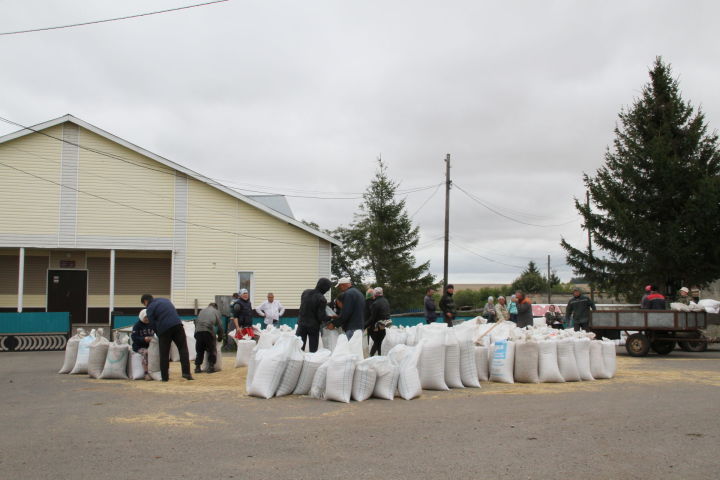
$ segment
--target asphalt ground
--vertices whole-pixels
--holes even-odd
[[[375,400],[345,404],[293,396],[265,400],[245,396],[245,368],[229,368],[215,374],[199,374],[192,383],[180,378],[178,364],[172,364],[170,382],[94,380],[82,375],[56,375],[62,362],[63,352],[0,353],[0,479],[127,479],[131,478],[276,479],[506,478],[519,479],[720,479],[720,349],[715,345],[706,353],[687,353],[677,350],[665,357],[631,358],[618,348],[618,371],[615,379],[563,384],[482,384],[482,388],[437,392],[425,391],[419,400]],[[225,354],[225,365],[232,365],[232,355]]]

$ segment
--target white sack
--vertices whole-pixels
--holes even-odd
[[[326,386],[327,380],[327,376],[329,365],[329,358],[316,370],[309,393],[309,397],[320,399],[324,399],[325,395]]]
[[[290,344],[288,350],[287,365],[284,372],[276,393],[278,397],[292,394],[296,386],[303,367],[304,359],[304,355],[301,349],[302,347],[302,340],[298,337],[294,336],[292,340],[289,340]]]
[[[479,388],[480,386],[476,361],[475,354],[475,346],[473,340],[473,334],[476,329],[477,324],[473,324],[470,322],[465,322],[465,324],[470,324],[474,328],[469,329],[467,328],[453,329],[457,337],[459,349],[460,376],[463,386],[468,387]]]
[[[403,399],[410,400],[419,396],[423,393],[419,374],[417,366],[423,348],[424,340],[420,340],[415,347],[410,347],[406,345],[397,345],[388,353],[388,357],[399,367],[400,374],[398,384],[398,392]]]
[[[124,335],[120,337],[114,342],[109,345],[104,366],[100,378],[105,379],[128,379],[128,375],[127,373],[130,348]]]
[[[222,345],[220,342],[216,342],[216,356],[215,371],[222,371],[222,350],[221,352]],[[206,351],[203,358],[203,362],[200,369],[204,372],[207,372],[209,367],[209,356],[207,351]]]
[[[289,351],[290,341],[281,339],[270,349],[260,349],[255,352],[255,365],[251,383],[248,389],[248,395],[269,399],[273,397],[277,390],[286,367]]]
[[[352,399],[358,401],[364,401],[372,396],[377,377],[377,373],[372,362],[368,362],[369,359],[360,362],[356,365],[353,377],[352,392]]]
[[[329,359],[331,352],[326,349],[321,349],[313,353],[304,353],[304,359],[302,369],[295,388],[292,394],[299,395],[306,395],[309,393],[312,386],[315,375],[319,367]]]
[[[88,374],[88,364],[90,349],[89,351],[90,346],[95,339],[95,329],[93,329],[88,336],[83,337],[78,344],[78,349],[75,364],[69,374]]]
[[[489,381],[489,370],[490,366],[489,353],[489,347],[481,346],[475,346],[475,360],[478,376],[478,381]]]
[[[522,383],[539,383],[539,347],[537,342],[534,341],[522,342],[515,342],[515,348],[514,381]]]
[[[337,328],[330,330],[326,328],[322,328],[321,331],[322,343],[325,348],[333,352],[336,346],[338,340],[340,336]]]
[[[720,313],[720,301],[715,300],[711,299],[702,299],[697,303],[700,307],[704,308],[707,313],[713,313],[715,314]]]
[[[542,341],[538,343],[539,351],[539,381],[543,383],[561,383],[566,382],[560,371],[558,361],[558,346],[556,341]]]
[[[328,362],[327,376],[326,380],[325,395],[325,400],[332,400],[340,402],[349,403],[351,398],[355,365],[359,359],[357,355],[351,354],[343,354],[337,355],[333,354]]]
[[[395,345],[402,344],[406,344],[407,338],[407,332],[403,329],[396,327],[392,327],[385,329],[386,333],[385,337],[381,346],[381,350],[380,355],[387,354]]]
[[[589,349],[590,367],[590,372],[594,379],[606,379],[611,378],[611,375],[606,371],[603,353],[602,341],[598,340],[591,340]]]
[[[445,344],[445,360],[444,375],[446,385],[450,388],[464,388],[461,378],[460,371],[460,355],[459,346],[456,335],[453,328],[446,329]]]
[[[594,380],[591,372],[590,363],[590,338],[576,338],[573,340],[576,362],[581,380],[588,381]]]
[[[514,383],[513,371],[514,369],[514,350],[515,344],[506,340],[500,340],[490,347],[489,353],[490,357],[490,382]]]
[[[192,362],[196,359],[196,341],[194,336],[195,330],[195,326],[193,321],[182,321],[184,331],[185,331],[188,353],[189,357],[189,361]],[[173,341],[171,344],[171,353],[174,346],[176,352],[177,352],[177,348]],[[178,352],[177,360],[172,361],[179,361],[179,352]]]
[[[444,329],[427,327],[423,327],[419,332],[419,336],[425,342],[422,350],[420,354],[420,359],[418,365],[422,388],[428,390],[447,390],[449,389],[445,381],[445,344],[444,346],[445,333]]]
[[[78,328],[75,335],[73,336],[67,341],[66,346],[63,365],[58,373],[61,374],[67,374],[71,372],[76,362],[79,344],[82,338],[84,338],[86,334],[84,329]]]
[[[372,397],[389,400],[393,400],[398,384],[400,372],[398,367],[386,356],[376,356],[366,360],[376,370],[376,379],[374,388],[372,393]]]
[[[162,380],[160,368],[160,362],[159,341],[157,335],[154,335],[149,345],[148,352],[148,373],[151,378],[156,381]]]
[[[603,359],[605,366],[605,371],[609,378],[613,378],[616,373],[616,350],[615,343],[610,340],[606,341],[602,341],[602,349]]]
[[[255,347],[256,343],[254,340],[235,340],[237,347],[235,363],[235,367],[249,366],[250,358]]]
[[[573,382],[581,380],[574,351],[574,340],[570,338],[558,340],[557,345],[558,368],[561,374],[566,382]]]
[[[102,372],[106,359],[110,342],[106,338],[99,334],[89,347],[88,370],[88,375],[92,378],[99,378]]]
[[[143,361],[142,354],[135,352],[131,351],[129,363],[128,374],[129,378],[133,380],[141,380],[145,378],[145,373],[144,368],[142,362]]]

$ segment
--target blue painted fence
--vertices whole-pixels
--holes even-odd
[[[70,322],[69,313],[65,312],[9,312],[7,313],[0,313],[0,334],[29,334],[70,332]]]

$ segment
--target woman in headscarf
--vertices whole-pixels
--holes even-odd
[[[487,319],[488,323],[494,323],[496,320],[496,312],[494,302],[494,297],[489,296],[483,310],[482,316]]]
[[[509,320],[510,316],[506,303],[506,300],[504,296],[499,296],[497,300],[497,304],[495,306],[496,320],[497,322]]]

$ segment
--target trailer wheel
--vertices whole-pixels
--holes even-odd
[[[683,351],[690,352],[703,352],[707,350],[708,346],[707,342],[691,341],[679,341],[678,344]]]
[[[636,333],[629,336],[626,340],[625,346],[627,351],[630,356],[638,357],[642,357],[647,355],[649,351],[650,347],[650,342],[647,336],[641,333]]]
[[[651,342],[651,349],[659,355],[668,355],[674,350],[675,346],[675,341],[669,340],[655,340]]]

